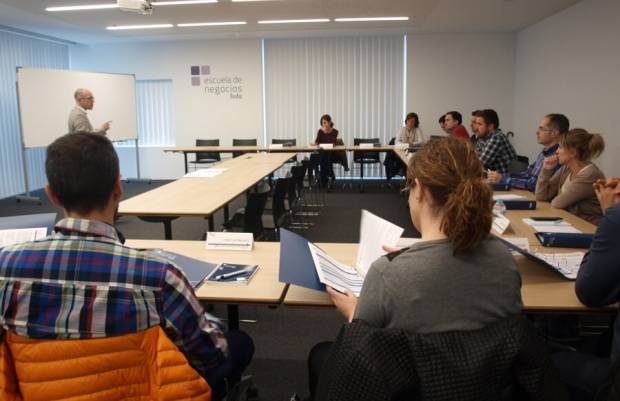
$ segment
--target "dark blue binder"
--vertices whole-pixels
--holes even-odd
[[[284,283],[297,285],[307,288],[321,291],[325,291],[325,285],[320,282],[314,264],[310,250],[308,246],[308,240],[297,234],[285,229],[280,229],[280,252],[279,281]]]
[[[595,234],[585,233],[565,233],[543,232],[536,232],[535,235],[539,241],[543,246],[550,247],[580,248],[589,248]]]
[[[52,232],[56,218],[57,213],[42,213],[38,214],[4,217],[0,217],[0,229],[14,229],[29,228],[46,227],[48,236]]]
[[[515,251],[538,264],[547,268],[560,275],[566,279],[574,281],[576,279],[567,276],[560,270],[554,266],[550,264],[544,260],[512,243],[499,236],[495,237],[502,242],[510,249]]]
[[[536,210],[536,201],[534,200],[503,200],[507,210]]]

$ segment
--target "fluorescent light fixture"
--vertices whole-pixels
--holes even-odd
[[[179,1],[152,1],[150,5],[157,6],[179,5],[205,4],[214,3],[218,3],[218,0],[181,0]]]
[[[375,21],[404,21],[409,20],[409,17],[369,17],[367,18],[335,18],[334,21],[339,22],[354,22]]]
[[[313,23],[328,22],[331,20],[329,19],[293,19],[289,20],[266,20],[258,21],[259,24],[276,24],[297,23]]]
[[[192,27],[213,26],[221,26],[240,25],[244,25],[248,23],[245,21],[231,21],[229,22],[213,22],[191,23],[183,23],[177,24],[177,27]]]
[[[269,1],[273,1],[271,0],[231,0],[231,2],[256,2]]]
[[[127,30],[148,29],[169,28],[171,28],[175,26],[172,24],[153,24],[151,25],[135,25],[113,26],[109,26],[105,28],[108,30]]]
[[[46,7],[46,11],[50,12],[69,11],[89,10],[108,9],[114,9],[118,8],[117,3],[111,4],[102,4],[82,5],[68,6]]]

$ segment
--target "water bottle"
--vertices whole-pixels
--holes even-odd
[[[493,209],[493,214],[498,215],[504,215],[506,211],[506,206],[503,200],[501,199],[497,199],[494,204]]]

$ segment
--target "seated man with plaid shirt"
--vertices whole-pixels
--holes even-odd
[[[491,109],[484,109],[476,113],[475,124],[476,129],[475,132],[477,138],[476,145],[480,160],[486,169],[504,174],[508,172],[508,167],[512,161],[517,157],[516,152],[506,136],[499,127],[499,119],[497,113]]]
[[[186,277],[175,264],[148,253],[124,246],[113,224],[116,211],[122,195],[118,158],[112,143],[104,136],[82,132],[62,136],[47,148],[46,171],[48,183],[45,189],[50,200],[64,211],[64,218],[57,223],[53,234],[44,239],[15,245],[0,250],[0,333],[5,330],[36,339],[79,339],[113,336],[138,332],[159,325],[186,356],[191,366],[203,376],[212,388],[215,401],[221,399],[226,393],[226,378],[238,376],[251,360],[254,349],[252,339],[244,332],[234,331],[224,334],[219,327],[209,320]]]

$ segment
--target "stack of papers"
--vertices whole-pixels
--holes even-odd
[[[574,227],[569,223],[563,220],[553,221],[535,221],[529,218],[524,218],[523,222],[531,226],[538,232],[566,233],[580,233],[580,231]]]
[[[495,194],[497,195],[493,195],[493,200],[504,200],[502,201],[509,200],[527,200],[528,198],[524,196],[520,195],[512,194]]]
[[[228,169],[226,168],[211,168],[207,169],[200,169],[190,173],[185,174],[184,178],[185,177],[192,178],[209,178],[214,177],[221,174],[222,173]]]
[[[575,252],[573,253],[534,253],[534,255],[557,269],[561,274],[570,279],[576,279],[584,254],[583,252]]]
[[[530,250],[529,243],[528,239],[524,237],[503,237],[501,238],[505,240],[525,251],[529,251]],[[511,252],[514,254],[518,254],[518,252],[514,250]]]
[[[360,233],[360,240],[355,268],[338,262],[312,243],[308,242],[309,247],[317,274],[321,283],[328,285],[337,290],[343,292],[347,289],[353,292],[356,296],[360,293],[364,279],[372,263],[387,252],[383,251],[382,245],[395,247],[404,229],[365,210],[362,210]]]
[[[47,234],[47,227],[39,227],[37,228],[9,229],[0,230],[0,248],[6,247],[12,245],[25,242],[33,241],[38,239],[45,238]]]

